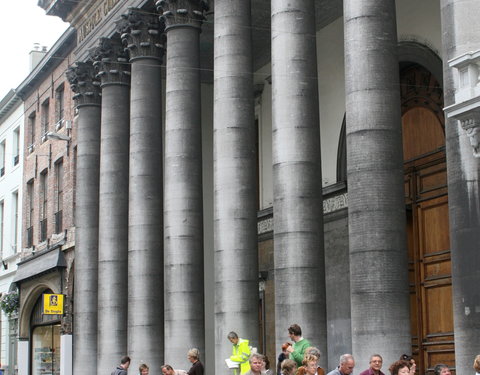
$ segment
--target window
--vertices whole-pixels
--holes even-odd
[[[29,248],[33,246],[33,231],[34,209],[34,181],[32,178],[27,184],[27,192],[28,198],[27,196],[28,202],[27,200],[28,207],[27,216],[28,214],[27,221],[26,247]]]
[[[36,117],[36,113],[34,112],[29,116],[28,121],[28,151],[32,153],[34,145],[35,141],[35,135]]]
[[[18,227],[19,211],[18,213],[19,208],[18,199],[19,199],[18,192],[17,190],[16,192],[12,193],[12,237],[11,244],[13,252],[16,253],[18,250],[17,242],[18,236]]]
[[[4,176],[5,172],[5,163],[6,147],[5,140],[0,143],[0,177]]]
[[[1,256],[0,257],[3,258],[3,254],[4,254],[3,250],[4,240],[4,209],[5,205],[4,204],[4,200],[0,201],[0,252]]]
[[[14,130],[13,135],[13,165],[15,166],[19,164],[19,159],[20,149],[19,151],[20,145],[20,127],[18,127]]]
[[[63,124],[64,116],[64,86],[62,83],[57,89],[55,93],[55,129],[57,130],[61,128]]]
[[[47,169],[40,174],[40,213],[40,242],[46,241],[47,237],[47,221],[48,199],[48,178]]]
[[[55,183],[56,187],[56,195],[55,204],[56,208],[55,217],[55,233],[61,233],[63,230],[62,214],[63,210],[63,193],[64,175],[64,171],[63,160],[61,160],[55,164],[55,177],[56,179]]]
[[[49,99],[46,99],[43,103],[41,107],[41,131],[42,141],[43,143],[46,139],[46,134],[49,130]]]

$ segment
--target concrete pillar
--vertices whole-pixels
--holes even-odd
[[[288,339],[287,328],[295,322],[302,327],[303,336],[326,354],[326,324],[322,194],[321,173],[319,107],[317,72],[315,12],[314,0],[276,0],[271,2],[272,26],[272,115],[273,137],[274,237],[276,350]],[[326,355],[321,358],[322,367],[326,367]]]
[[[30,375],[30,362],[31,364],[30,355],[30,340],[19,340],[17,346],[17,353],[18,375]],[[13,363],[11,366],[13,367]]]
[[[206,3],[201,0],[162,0],[157,2],[158,10],[166,24],[167,46],[166,73],[165,168],[164,230],[165,262],[165,337],[169,339],[165,347],[165,356],[172,365],[180,368],[190,366],[185,356],[189,348],[197,347],[204,356],[204,300],[203,259],[203,214],[200,77],[199,35]]]
[[[102,97],[101,120],[101,140],[99,201],[99,218],[98,321],[98,355],[97,374],[102,375],[111,372],[122,356],[127,354],[127,289],[128,271],[127,267],[128,247],[128,190],[129,168],[129,140],[130,72],[128,60],[121,43],[113,39],[101,38],[99,47],[93,51],[95,66],[101,79]]]
[[[91,63],[78,62],[67,71],[67,76],[72,89],[75,93],[74,98],[78,112],[77,127],[77,177],[75,221],[76,226],[75,235],[75,280],[74,303],[74,369],[75,373],[87,372],[93,375],[96,371],[97,365],[97,337],[98,261],[99,178],[100,160],[100,134],[101,112],[100,83],[95,77],[96,73]]]
[[[411,349],[409,299],[407,264],[405,204],[404,199],[402,141],[396,26],[395,0],[344,0],[346,120],[347,146],[348,216],[349,232],[351,301],[352,347],[357,369],[367,369],[370,354],[381,353],[386,365],[398,359],[400,353],[409,353]]]
[[[163,362],[164,329],[163,310],[163,189],[162,156],[162,93],[161,67],[164,51],[162,39],[163,26],[156,15],[133,8],[123,18],[122,24],[124,28],[122,38],[130,53],[131,71],[130,113],[129,218],[128,277],[128,353],[132,360],[131,365],[135,370],[142,363],[147,363],[152,373],[160,373]]]
[[[60,336],[60,375],[72,375],[73,365],[73,341],[72,335],[65,334]]]
[[[215,332],[216,374],[224,374],[227,369],[223,360],[231,355],[231,345],[227,339],[227,334],[231,331],[237,332],[240,337],[250,340],[250,346],[258,347],[258,302],[259,298],[258,279],[257,208],[256,156],[252,64],[251,7],[250,0],[217,0],[215,4],[214,45],[214,179],[215,289]]]
[[[478,21],[480,16],[480,6],[477,0],[441,0],[441,11],[444,77],[444,94],[446,118],[446,143],[449,211],[452,270],[453,301],[455,348],[455,365],[457,374],[467,374],[472,372],[473,358],[480,353],[480,341],[477,336],[480,331],[480,294],[479,290],[480,280],[480,154],[480,97],[478,93],[478,65],[480,57],[469,63],[467,53],[480,54],[480,25]],[[463,72],[463,79],[459,79],[462,68],[474,73],[469,76]],[[452,60],[463,61],[453,68]]]

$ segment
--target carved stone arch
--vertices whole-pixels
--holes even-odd
[[[57,290],[55,283],[47,281],[43,281],[30,290],[28,290],[26,295],[21,297],[22,302],[21,307],[19,314],[19,338],[28,339],[30,335],[30,320],[33,309],[40,295],[46,290],[51,290],[55,293],[61,293],[61,291]]]
[[[443,70],[442,61],[438,54],[429,47],[418,42],[410,41],[403,41],[398,44],[397,52],[398,50],[398,59],[400,66],[400,70],[401,70],[411,64],[418,64],[433,74],[437,81],[442,85],[443,83]]]

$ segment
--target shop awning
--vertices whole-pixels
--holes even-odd
[[[57,268],[66,268],[66,262],[62,251],[57,248],[44,253],[25,260],[19,263],[13,282],[17,283],[34,277],[53,270]]]

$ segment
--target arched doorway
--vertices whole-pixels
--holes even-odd
[[[30,328],[31,346],[30,350],[31,356],[31,375],[60,375],[60,361],[61,347],[60,342],[61,320],[61,316],[57,315],[47,315],[43,314],[43,293],[52,294],[53,292],[49,290],[45,290],[38,298],[33,308],[30,320]]]
[[[417,64],[411,64],[403,67],[400,77],[401,87],[403,144],[405,180],[405,195],[407,210],[407,230],[408,238],[412,352],[416,361],[419,375],[431,373],[436,363],[444,363],[454,368],[453,318],[448,208],[448,201],[443,104],[443,91],[438,81],[428,70]]]

